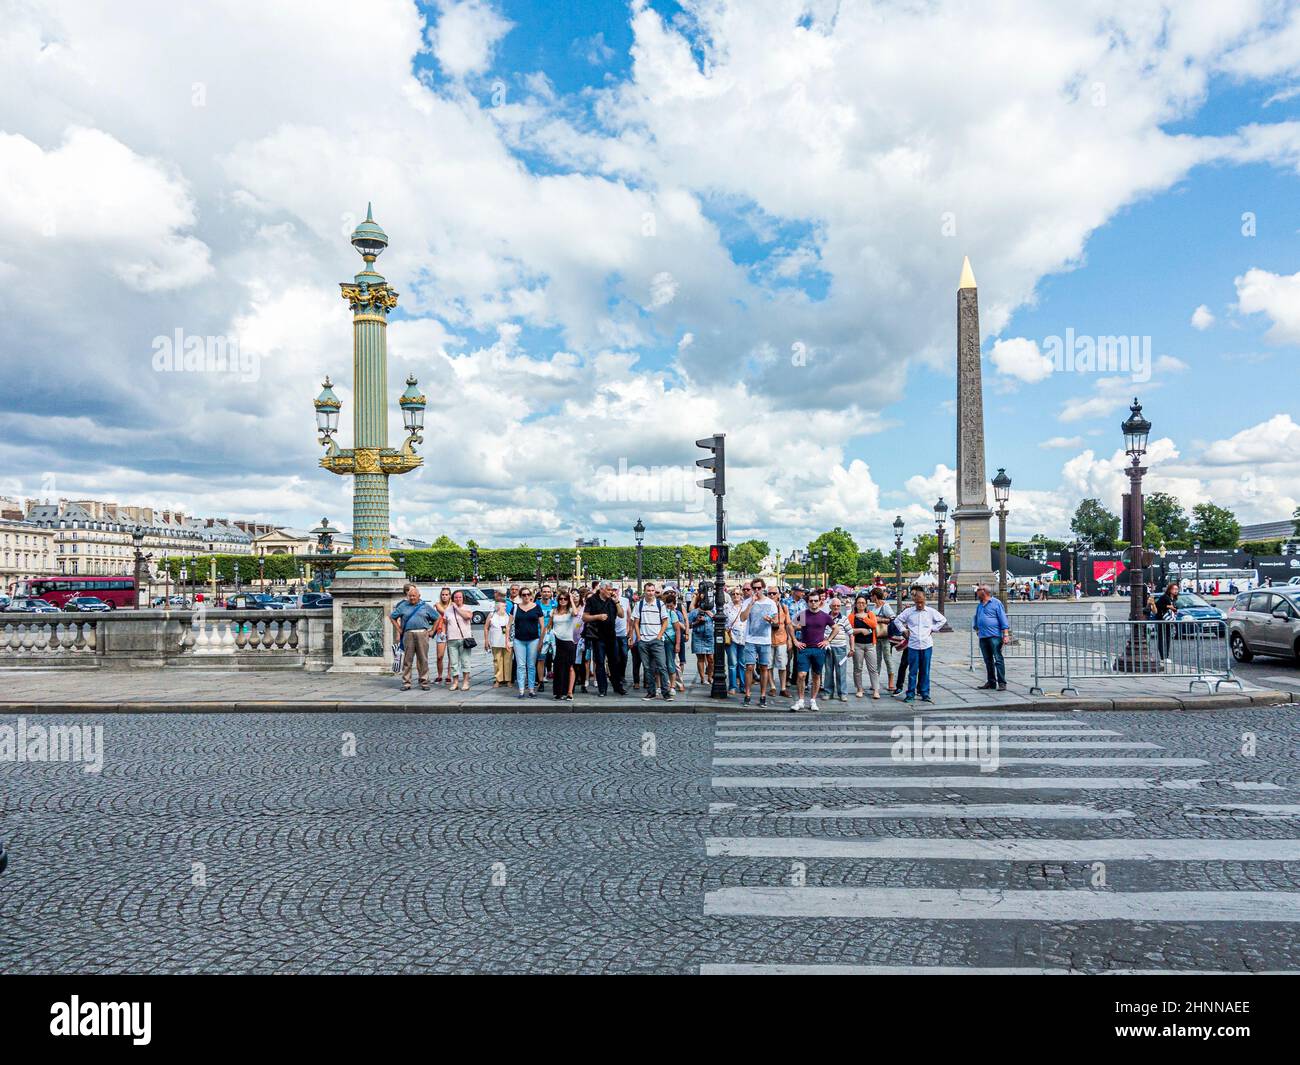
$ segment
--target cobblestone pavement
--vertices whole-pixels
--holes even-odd
[[[10,972],[391,972],[704,972],[795,967],[907,970],[1300,970],[1300,785],[1293,706],[1192,714],[930,713],[928,723],[998,724],[1001,764],[990,773],[970,764],[889,761],[889,730],[904,708],[832,716],[651,715],[175,714],[26,720],[26,726],[93,722],[104,727],[104,768],[93,774],[74,764],[0,761],[0,831],[13,856],[0,881],[0,969]]]

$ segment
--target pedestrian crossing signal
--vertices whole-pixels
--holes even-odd
[[[715,544],[710,546],[709,551],[709,561],[711,565],[726,564],[728,560],[728,545],[722,544]]]

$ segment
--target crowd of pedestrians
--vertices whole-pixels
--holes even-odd
[[[745,706],[769,707],[769,700],[788,700],[789,710],[817,712],[821,701],[880,700],[883,693],[909,702],[931,702],[933,634],[948,625],[947,618],[927,602],[925,588],[913,587],[909,605],[896,612],[883,585],[845,596],[832,589],[772,589],[758,576],[728,589],[718,609],[711,582],[687,592],[645,581],[640,594],[604,579],[573,587],[516,584],[494,593],[494,608],[476,632],[461,592],[441,589],[435,602],[426,601],[413,583],[391,613],[403,691],[411,688],[413,673],[423,689],[470,690],[470,658],[480,639],[492,658],[492,687],[513,689],[518,700],[549,693],[553,699],[571,701],[575,694],[624,695],[639,689],[644,700],[672,700],[690,685],[712,686],[717,626],[722,626],[727,690]],[[1011,634],[1004,605],[981,586],[973,590],[977,601],[973,624],[987,671],[986,689],[1007,690],[1002,644]]]

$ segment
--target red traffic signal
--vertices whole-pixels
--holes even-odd
[[[728,545],[724,544],[715,544],[710,546],[709,551],[709,564],[714,565],[721,564],[725,565],[728,560]]]

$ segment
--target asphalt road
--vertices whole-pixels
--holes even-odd
[[[686,972],[841,967],[874,970],[1276,971],[1300,969],[1300,772],[1293,707],[1198,713],[983,714],[962,721],[999,726],[997,767],[892,758],[889,730],[902,715],[897,703],[870,714],[807,717],[622,714],[528,715],[132,715],[93,719],[104,728],[101,772],[77,764],[0,761],[0,832],[13,854],[0,883],[0,967],[9,972]]]

